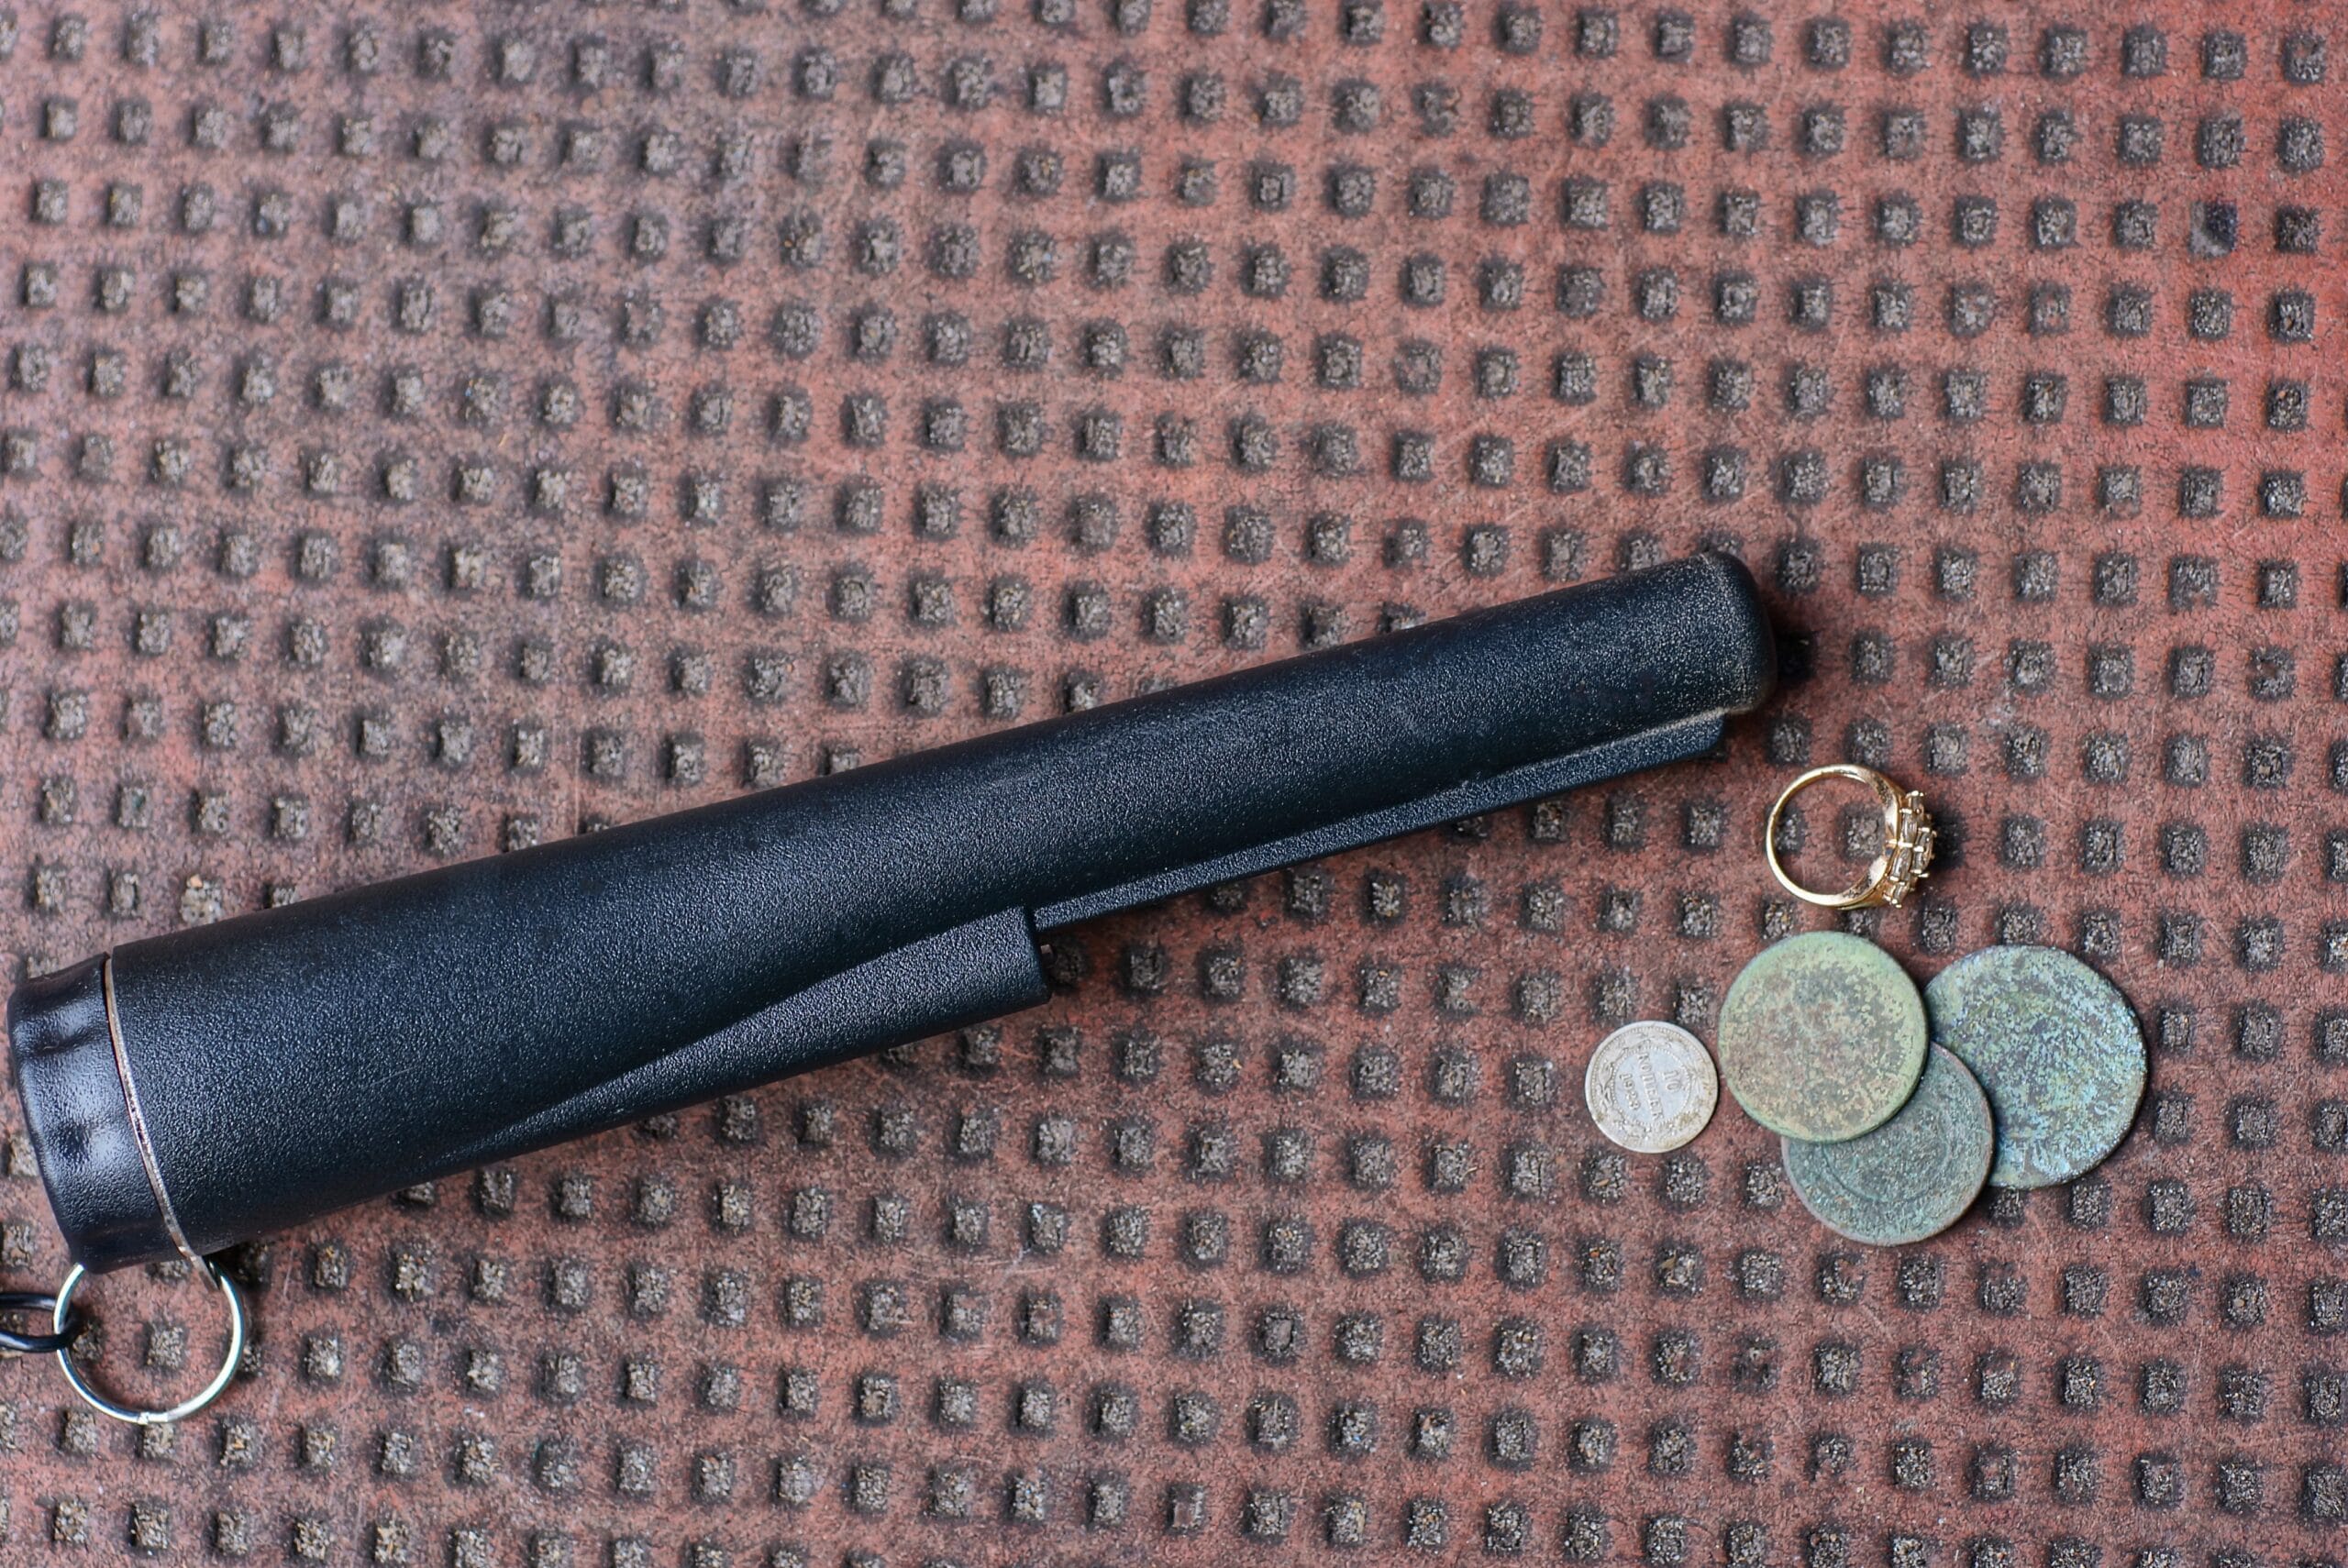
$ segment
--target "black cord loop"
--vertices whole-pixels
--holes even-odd
[[[0,1326],[0,1353],[39,1354],[61,1353],[72,1344],[86,1328],[86,1320],[78,1312],[70,1317],[63,1331],[32,1333]],[[19,1313],[37,1314],[46,1321],[55,1312],[56,1297],[42,1293],[8,1291],[0,1293],[0,1315]]]

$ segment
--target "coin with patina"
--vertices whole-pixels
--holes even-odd
[[[1782,1159],[1795,1193],[1819,1222],[1844,1237],[1876,1245],[1901,1245],[1923,1241],[1953,1225],[1979,1196],[1988,1176],[1996,1141],[1989,1101],[1973,1077],[1950,1052],[1932,1048],[1919,1083],[1905,1105],[1886,1123],[1856,1138],[1828,1143],[1783,1139]]]
[[[1707,1126],[1717,1106],[1718,1084],[1713,1062],[1700,1040],[1681,1027],[1659,1021],[1637,1021],[1611,1032],[1595,1049],[1585,1072],[1585,1099],[1591,1118],[1604,1136],[1623,1148],[1639,1153],[1663,1153],[1684,1146]]]
[[[2133,1123],[2146,1079],[2146,1055],[2138,1021],[2120,990],[2081,960],[2057,949],[1999,945],[1953,962],[1923,992],[1932,1039],[1955,1055],[1972,1071],[1988,1099],[1997,1125],[1997,1155],[1988,1180],[1999,1187],[2031,1188],[2059,1183],[2086,1173],[2117,1148]]]
[[[1754,958],[1732,984],[1722,1006],[1716,1041],[1720,1069],[1736,1100],[1755,1121],[1775,1132],[1810,1142],[1832,1142],[1857,1136],[1883,1124],[1905,1103],[1922,1072],[1926,1045],[1925,1012],[1916,988],[1897,962],[1871,943],[1845,933],[1802,933],[1778,942]]]

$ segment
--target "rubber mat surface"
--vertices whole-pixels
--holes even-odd
[[[1039,1012],[393,1199],[240,1253],[260,1322],[245,1378],[200,1419],[142,1435],[88,1416],[44,1364],[0,1365],[0,1557],[520,1567],[1453,1559],[1965,1568],[2295,1564],[2341,1556],[2348,1386],[2348,640],[2342,631],[2344,119],[2325,6],[2183,4],[1744,13],[1469,0],[899,0],[153,8],[16,3],[0,28],[0,946],[33,971],[143,933],[880,757],[1699,547],[1741,553],[1789,628],[1787,689],[1721,758],[1089,927],[1053,953],[1061,996]],[[1995,940],[2060,944],[2112,975],[2142,1012],[2154,1060],[2138,1129],[2104,1170],[2069,1188],[1995,1198],[1930,1246],[1879,1253],[1833,1243],[1787,1194],[1772,1141],[1732,1108],[1680,1155],[1626,1158],[1587,1125],[1578,1074],[1599,1035],[1634,1015],[1710,1028],[1725,983],[1768,936],[1819,922],[1767,882],[1759,824],[1794,768],[1848,757],[1923,790],[1952,842],[1921,909],[1853,922],[1925,974]],[[219,1342],[210,1303],[158,1279],[108,1282],[105,1364],[118,1387],[186,1386]],[[45,1288],[62,1266],[21,1132],[0,1187],[5,1283]]]

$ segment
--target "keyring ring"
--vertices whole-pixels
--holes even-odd
[[[141,1428],[166,1425],[195,1414],[212,1403],[228,1386],[241,1361],[248,1335],[248,1313],[241,1290],[216,1264],[206,1258],[200,1264],[226,1299],[229,1314],[229,1342],[220,1368],[204,1388],[182,1402],[163,1410],[145,1409],[123,1405],[100,1393],[83,1377],[67,1348],[55,1353],[67,1382],[80,1397],[99,1413]],[[52,1317],[56,1332],[63,1333],[72,1316],[72,1300],[88,1272],[77,1263],[67,1273],[56,1294]]]
[[[1920,793],[1906,790],[1877,770],[1851,764],[1834,764],[1810,769],[1791,781],[1773,804],[1765,825],[1764,846],[1768,867],[1779,883],[1797,898],[1817,906],[1840,911],[1885,904],[1897,909],[1928,873],[1936,843],[1935,830]],[[1837,893],[1821,893],[1800,885],[1782,866],[1778,850],[1778,829],[1786,807],[1802,791],[1830,778],[1865,784],[1874,793],[1882,813],[1884,846],[1859,880]]]

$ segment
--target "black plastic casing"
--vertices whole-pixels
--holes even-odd
[[[1773,635],[1748,574],[1733,559],[1702,556],[755,795],[138,942],[20,987],[9,1002],[9,1032],[29,1128],[53,1210],[75,1259],[97,1270],[223,1246],[441,1175],[1028,1006],[1046,996],[1038,937],[1088,917],[1710,750],[1728,717],[1759,704],[1774,681]]]

